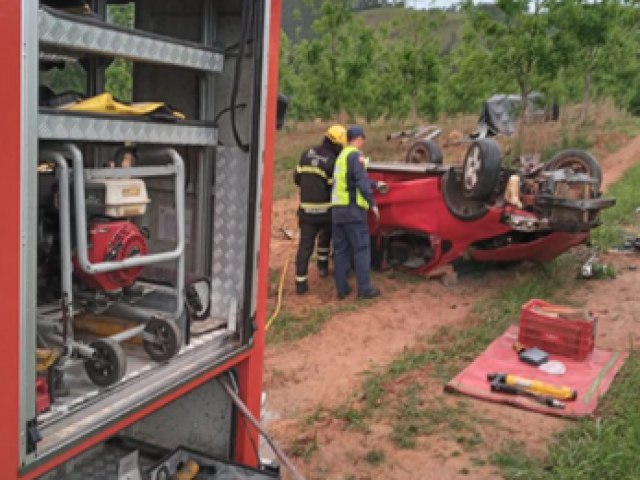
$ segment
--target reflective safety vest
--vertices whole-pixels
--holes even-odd
[[[332,206],[348,206],[350,203],[350,193],[348,187],[347,171],[348,164],[347,159],[350,154],[359,150],[352,146],[345,146],[336,160],[333,179],[332,202]],[[368,210],[369,204],[366,199],[362,196],[359,190],[355,186],[355,192],[356,202],[359,207]]]

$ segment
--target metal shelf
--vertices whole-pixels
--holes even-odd
[[[59,47],[76,51],[82,51],[111,56],[117,56],[133,60],[196,69],[208,72],[219,72],[223,70],[224,56],[219,52],[196,44],[173,39],[154,34],[122,28],[87,17],[68,14],[44,7],[38,11],[38,32],[41,45]]]
[[[66,113],[42,112],[38,116],[38,135],[40,139],[51,140],[85,141],[96,142],[129,142],[180,145],[213,146],[217,144],[217,129],[209,126],[180,122],[166,123],[136,118],[131,119],[122,117],[79,115]]]

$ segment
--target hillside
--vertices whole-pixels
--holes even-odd
[[[424,21],[431,21],[435,22],[434,36],[440,45],[442,52],[449,52],[459,39],[464,21],[464,13],[458,12],[446,12],[439,10],[415,10],[400,8],[379,8],[359,12],[356,14],[362,17],[369,26],[377,30],[386,24],[389,29],[389,36],[395,36],[400,34],[405,30],[402,26],[407,24],[411,16],[415,15],[424,17]]]
[[[406,24],[413,15],[423,16],[426,21],[433,21],[436,25],[434,35],[441,47],[442,52],[449,52],[460,37],[461,28],[464,22],[464,14],[457,12],[445,12],[438,10],[416,10],[394,7],[385,7],[358,11],[354,14],[360,17],[372,28],[378,29],[386,25],[389,29],[389,36],[395,36],[404,30],[402,26]],[[289,38],[294,42],[311,37],[311,25],[313,21],[313,10],[304,0],[283,0],[282,28]]]

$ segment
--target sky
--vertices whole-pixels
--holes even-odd
[[[454,4],[459,3],[459,0],[405,0],[405,5],[409,7],[417,8],[421,9],[423,8],[438,7],[448,7]],[[483,3],[494,3],[487,0],[483,0]]]
[[[411,7],[418,8],[441,7],[446,7],[450,6],[455,3],[458,3],[458,0],[405,0],[405,5]]]

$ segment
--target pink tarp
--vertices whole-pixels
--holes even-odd
[[[448,383],[445,389],[489,401],[508,404],[529,410],[558,416],[577,417],[591,415],[597,407],[599,400],[609,388],[614,378],[626,359],[627,353],[617,353],[596,349],[590,357],[580,362],[557,355],[551,355],[549,359],[562,361],[566,366],[566,372],[562,375],[547,374],[536,367],[521,362],[512,347],[517,340],[518,326],[511,326],[468,366]],[[489,383],[486,377],[488,373],[506,373],[554,384],[568,386],[577,390],[578,394],[576,401],[567,401],[564,409],[548,407],[524,395],[514,395],[491,392]]]

